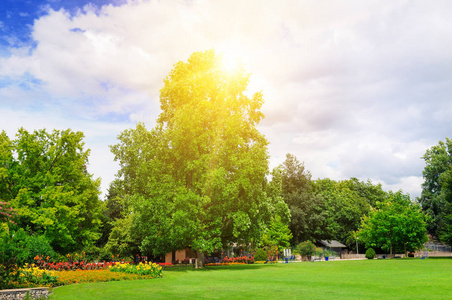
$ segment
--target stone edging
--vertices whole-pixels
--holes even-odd
[[[0,300],[21,299],[27,298],[26,297],[28,293],[30,298],[31,299],[47,299],[49,294],[49,289],[46,287],[39,287],[37,288],[30,288],[16,289],[0,290]]]

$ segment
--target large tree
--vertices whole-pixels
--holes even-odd
[[[315,181],[315,188],[317,195],[323,199],[325,207],[326,224],[323,230],[328,237],[326,239],[333,239],[345,243],[349,241],[352,234],[358,229],[361,218],[370,211],[370,206],[366,198],[361,196],[362,195],[350,187],[354,186],[349,180],[339,181],[334,181],[328,178]]]
[[[192,53],[187,62],[178,62],[165,80],[160,95],[162,111],[153,130],[148,131],[139,123],[136,129],[126,131],[119,136],[120,143],[111,148],[121,166],[119,177],[123,181],[125,198],[129,199],[135,232],[143,233],[142,250],[152,251],[156,255],[187,246],[197,250],[199,255],[221,248],[231,242],[252,243],[259,240],[271,217],[282,198],[270,197],[266,192],[266,176],[268,172],[268,151],[266,138],[255,128],[264,115],[259,111],[263,101],[262,93],[256,93],[249,97],[246,92],[249,76],[241,67],[231,73],[224,71],[221,58],[214,50]]]
[[[363,217],[359,231],[357,236],[369,247],[378,247],[393,254],[394,251],[413,251],[419,249],[427,240],[425,216],[418,205],[412,202],[409,196],[400,191],[396,193],[389,192],[388,197],[383,201],[377,203],[376,207],[371,209],[369,215]]]
[[[32,233],[45,236],[55,250],[62,252],[74,251],[86,244],[92,244],[99,236],[98,232],[100,208],[99,191],[100,180],[94,180],[87,170],[89,150],[84,150],[83,133],[69,130],[48,132],[44,130],[37,130],[31,133],[21,127],[18,132],[15,140],[10,140],[4,131],[0,136],[0,196],[2,200],[8,202],[16,210],[18,226],[28,229]]]
[[[298,244],[303,241],[325,238],[330,236],[325,232],[326,222],[326,207],[323,198],[314,193],[314,188],[310,172],[306,170],[304,164],[298,161],[296,157],[291,154],[287,154],[286,159],[282,166],[282,194],[285,201],[290,210],[291,218],[289,227],[293,236],[293,243]]]
[[[428,229],[431,234],[439,238],[443,242],[452,245],[452,140],[447,137],[445,142],[441,141],[436,145],[427,150],[423,158],[426,164],[423,174],[424,180],[422,194],[419,200],[423,210],[430,216]]]

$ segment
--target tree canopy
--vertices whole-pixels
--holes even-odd
[[[111,149],[121,166],[118,176],[123,182],[125,197],[130,201],[134,231],[138,234],[143,233],[141,248],[159,255],[188,246],[201,252],[210,252],[232,242],[257,242],[260,238],[263,230],[270,221],[278,201],[288,211],[281,197],[272,197],[266,194],[266,176],[268,172],[268,159],[267,140],[255,127],[263,117],[260,110],[263,100],[262,94],[258,92],[249,97],[246,92],[249,76],[241,67],[231,74],[224,70],[221,57],[212,50],[202,52],[194,52],[186,62],[178,62],[165,80],[160,92],[161,112],[154,129],[148,131],[141,123],[134,129],[123,132],[118,138],[120,142]]]
[[[334,239],[353,246],[354,242],[351,238],[353,232],[357,230],[359,226],[361,218],[369,213],[371,207],[370,203],[374,203],[377,199],[384,200],[385,194],[382,190],[380,185],[375,186],[369,182],[366,183],[358,181],[355,177],[348,180],[336,181],[326,178],[315,181],[315,187],[316,193],[324,200],[326,224],[323,230],[325,231],[328,239]]]
[[[362,219],[361,225],[358,234],[359,239],[365,243],[367,247],[380,247],[384,250],[389,251],[391,255],[395,251],[413,251],[418,249],[427,241],[425,216],[418,205],[412,202],[409,196],[399,192],[395,193],[389,192],[388,198],[381,202],[377,202],[376,207],[371,209],[370,213]]]
[[[452,140],[447,137],[445,142],[441,141],[436,145],[427,150],[423,158],[426,164],[425,168],[423,172],[424,182],[422,186],[423,190],[419,201],[423,209],[431,218],[428,227],[429,232],[433,235],[440,238],[440,240],[452,246]]]
[[[283,198],[290,210],[291,218],[289,227],[293,236],[294,244],[298,244],[302,241],[321,239],[330,236],[325,232],[326,222],[326,207],[322,197],[314,192],[314,186],[311,180],[311,174],[305,168],[304,164],[299,162],[295,156],[287,153],[286,158],[282,166],[282,194]]]
[[[45,236],[55,250],[62,252],[67,252],[79,249],[81,245],[89,244],[95,242],[99,236],[98,232],[100,208],[100,200],[98,199],[100,180],[94,180],[87,170],[89,150],[84,150],[83,133],[66,130],[62,131],[56,130],[50,133],[45,130],[37,130],[31,133],[21,127],[18,132],[15,140],[10,140],[4,131],[0,135],[0,198],[11,205],[15,210],[17,215],[16,220],[19,227],[26,228],[33,233]]]

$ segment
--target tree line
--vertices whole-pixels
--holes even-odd
[[[426,231],[451,245],[452,215],[452,142],[448,139],[429,149],[424,156],[426,163],[422,196],[415,201],[402,192],[385,192],[380,185],[354,178],[338,181],[324,179],[312,180],[310,173],[294,155],[289,154],[279,167],[269,171],[268,141],[256,128],[263,116],[260,110],[264,96],[259,92],[252,94],[246,93],[250,75],[241,66],[234,72],[225,72],[219,55],[213,50],[193,53],[187,61],[177,63],[165,80],[160,92],[161,112],[154,128],[149,130],[141,123],[119,134],[117,144],[110,147],[120,168],[115,180],[110,185],[105,201],[99,199],[100,180],[87,172],[89,150],[84,150],[83,133],[70,130],[48,132],[42,129],[31,133],[21,128],[13,141],[3,131],[0,135],[0,201],[6,203],[0,211],[4,213],[6,207],[15,209],[14,223],[6,221],[11,218],[0,213],[3,240],[20,228],[36,239],[43,250],[47,244],[57,253],[62,254],[81,250],[97,258],[109,257],[112,253],[127,257],[139,253],[156,258],[186,247],[194,248],[198,257],[237,244],[252,249],[264,246],[293,246],[308,240],[339,240],[353,249],[357,238],[362,245],[388,251],[413,251],[426,241]]]

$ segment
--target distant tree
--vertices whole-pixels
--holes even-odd
[[[311,180],[311,174],[305,168],[304,164],[299,162],[295,156],[287,153],[286,158],[282,166],[282,194],[283,198],[290,210],[291,219],[289,227],[293,236],[293,241],[296,245],[301,241],[313,239],[318,239],[328,237],[324,230],[326,223],[326,209],[324,199],[315,193],[313,184]]]
[[[84,150],[83,133],[69,130],[60,131],[56,130],[50,133],[45,130],[38,130],[31,133],[22,128],[18,132],[15,140],[10,140],[4,131],[0,136],[0,197],[17,211],[17,222],[19,227],[25,228],[38,235],[44,235],[55,250],[65,253],[73,251],[88,243],[94,243],[99,236],[98,230],[100,222],[100,200],[98,199],[100,180],[94,180],[87,170],[89,150]]]
[[[422,186],[423,190],[419,201],[423,209],[431,218],[429,222],[428,229],[431,234],[439,238],[443,242],[452,245],[452,140],[447,137],[445,142],[441,141],[438,144],[427,150],[423,158],[426,164],[425,168],[423,172],[424,182]]]
[[[350,183],[347,181],[341,181],[337,182],[329,179],[322,179],[315,181],[316,194],[323,199],[325,207],[326,224],[323,228],[325,239],[332,239],[337,240],[343,243],[348,241],[351,234],[358,229],[361,218],[369,212],[370,206],[367,201],[367,200],[354,190],[350,189]]]
[[[394,193],[390,192],[384,202],[379,202],[375,208],[372,208],[368,216],[364,216],[357,236],[365,243],[367,248],[374,247],[379,247],[393,255],[394,250],[405,251],[413,251],[419,249],[427,240],[425,216],[418,205],[411,201],[409,196],[400,192]]]
[[[124,205],[124,200],[122,196],[120,184],[119,180],[115,180],[109,184],[110,186],[107,192],[106,199],[102,204],[101,211],[101,218],[102,224],[100,228],[101,236],[96,242],[96,246],[101,247],[105,246],[108,240],[110,234],[113,228],[113,225],[117,219],[123,219],[126,212]]]
[[[268,229],[264,235],[263,243],[268,246],[276,246],[280,249],[286,248],[290,246],[290,241],[292,238],[292,234],[288,227],[287,223],[283,222],[280,216],[276,215],[272,220]]]
[[[377,202],[380,202],[387,197],[387,193],[383,190],[381,184],[374,184],[369,180],[365,181],[360,181],[356,178],[353,177],[348,180],[344,180],[339,182],[340,186],[346,187],[350,190],[355,192],[359,196],[365,199],[370,206],[375,207]]]

